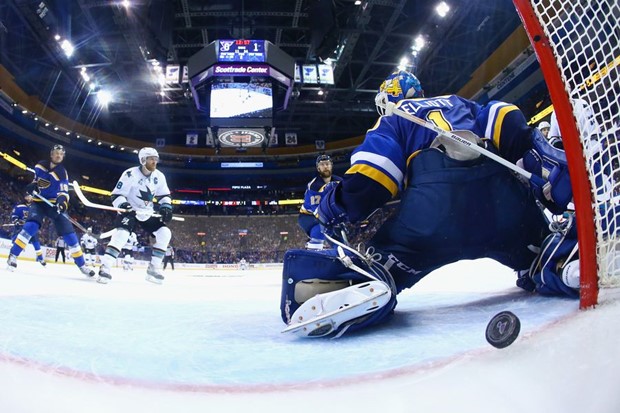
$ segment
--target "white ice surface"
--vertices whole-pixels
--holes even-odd
[[[296,338],[279,333],[284,326],[279,317],[280,272],[272,270],[226,271],[169,270],[161,287],[144,281],[144,268],[129,274],[117,269],[111,284],[100,285],[83,277],[74,266],[49,264],[45,269],[32,262],[20,261],[17,272],[0,271],[0,412],[304,412],[620,412],[620,303],[607,303],[587,311],[578,311],[576,301],[535,297],[514,287],[514,274],[490,260],[457,263],[431,275],[400,296],[396,314],[387,324],[336,340]],[[522,323],[521,335],[509,348],[497,350],[484,341],[484,332],[489,319],[502,309],[517,313]]]

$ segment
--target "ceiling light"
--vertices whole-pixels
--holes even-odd
[[[38,117],[35,116],[34,119],[36,121],[38,121]]]
[[[91,143],[93,140],[94,139],[88,139],[88,143]]]
[[[47,121],[45,124],[46,127],[49,127],[50,125]]]
[[[426,42],[423,36],[422,35],[418,35],[415,39],[415,47],[418,51],[422,49],[423,49],[426,44]]]
[[[97,96],[99,103],[103,106],[107,106],[112,100],[112,94],[108,91],[104,90],[100,90],[102,91],[97,92]]]
[[[122,4],[125,8],[129,8],[131,6],[131,2],[127,0],[123,0],[122,3]]]
[[[22,114],[27,114],[28,112],[28,111],[24,109],[23,111],[22,109]]]
[[[115,145],[110,145],[111,150],[112,149],[115,148]]]
[[[449,5],[446,2],[442,1],[436,6],[435,10],[440,17],[445,17],[449,11],[450,9]]]
[[[54,36],[54,38],[57,42],[58,41],[61,39],[61,36],[57,34]]]
[[[321,96],[324,94],[324,91],[320,89],[318,92],[318,95]]]
[[[74,51],[74,47],[70,41],[66,39],[62,41],[60,45],[62,49],[67,57],[71,57]]]
[[[357,6],[361,5],[362,1],[360,0],[356,0],[354,4]]]
[[[97,144],[98,146],[102,145],[102,142],[98,141],[100,142],[97,142]]]
[[[123,151],[126,149],[123,147],[121,147],[120,150]]]
[[[66,133],[67,136],[71,134],[70,133],[68,130]]]
[[[55,132],[56,131],[60,129],[58,127],[54,127]]]

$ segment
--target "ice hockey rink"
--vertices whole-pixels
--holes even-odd
[[[508,269],[488,260],[456,263],[429,276],[412,289],[400,294],[396,314],[387,324],[336,339],[302,339],[280,333],[284,326],[279,315],[281,269],[223,270],[166,270],[163,286],[144,281],[144,267],[128,273],[116,268],[111,284],[102,285],[83,277],[73,265],[49,264],[44,268],[34,262],[20,260],[16,272],[0,269],[0,411],[5,412],[295,412],[620,412],[620,350],[620,306],[617,302],[600,305],[596,310],[579,311],[577,301],[532,296],[514,287],[514,276]],[[492,315],[508,309],[521,319],[521,334],[511,346],[500,350],[488,345],[483,334]]]

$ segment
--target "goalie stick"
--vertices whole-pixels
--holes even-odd
[[[124,212],[128,212],[127,210],[107,205],[95,203],[88,200],[81,190],[80,185],[74,180],[71,184],[76,194],[83,204],[88,207],[99,209],[112,211],[124,213]],[[172,220],[181,221],[185,221],[185,218],[176,216],[172,216]],[[161,217],[161,215],[157,214],[152,214],[153,217]]]
[[[386,105],[380,104],[385,110],[386,115],[394,114],[435,132],[439,135],[465,146],[497,162],[528,179],[540,180],[541,187],[543,183],[542,178],[535,175],[499,156],[461,137],[454,133],[441,129],[432,122],[426,121],[401,109],[396,107],[396,104],[392,102],[388,102]]]

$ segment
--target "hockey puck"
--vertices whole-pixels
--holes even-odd
[[[500,349],[508,346],[514,342],[520,331],[520,320],[516,315],[509,311],[502,311],[494,316],[487,325],[486,332],[486,340],[493,346]]]

